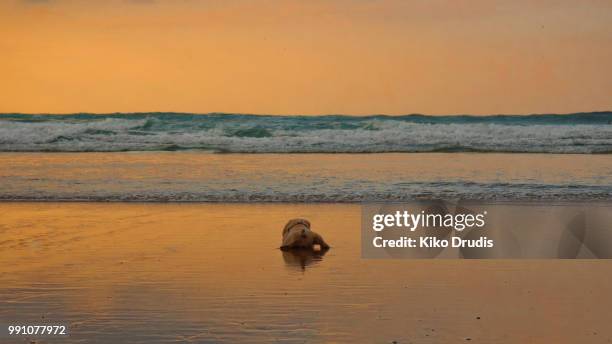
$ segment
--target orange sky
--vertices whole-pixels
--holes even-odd
[[[357,114],[385,113],[390,114],[421,113],[431,114],[558,113],[612,109],[612,1],[491,1],[421,0],[417,1],[347,0],[237,0],[119,0],[97,1],[59,0],[8,0],[0,2],[0,111],[33,113],[174,111],[181,112],[225,112],[291,114],[311,114],[334,113]]]

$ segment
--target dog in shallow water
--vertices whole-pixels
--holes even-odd
[[[314,232],[310,229],[310,222],[306,219],[291,219],[285,226],[282,233],[282,244],[280,248],[284,250],[297,248],[308,249],[314,249],[315,245],[319,246],[321,250],[326,250],[330,247],[318,233]]]

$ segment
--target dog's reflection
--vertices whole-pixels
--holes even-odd
[[[322,260],[328,249],[321,249],[317,250],[301,248],[295,248],[291,249],[281,249],[283,259],[286,265],[294,267],[299,267],[304,271],[307,266],[314,264]]]

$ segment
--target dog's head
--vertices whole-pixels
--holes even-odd
[[[310,231],[310,223],[309,221],[304,219],[297,218],[289,221],[285,226],[282,233],[283,237],[290,231],[295,229],[300,230],[304,235],[306,231]]]

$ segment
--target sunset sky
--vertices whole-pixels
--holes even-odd
[[[0,4],[0,112],[46,113],[175,111],[180,112],[230,112],[270,114],[394,114],[423,113],[428,114],[561,113],[612,109],[612,1],[487,1],[425,0],[416,1],[348,0],[217,1],[207,0],[120,0],[98,1],[59,0],[4,0]]]

